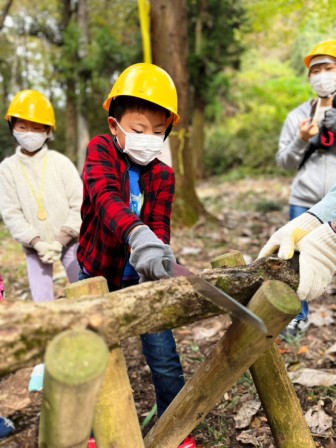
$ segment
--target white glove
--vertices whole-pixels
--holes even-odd
[[[297,293],[301,300],[311,300],[320,296],[331,281],[333,275],[336,270],[336,234],[331,228],[329,224],[325,223],[314,230],[298,242],[297,248],[300,252],[299,262],[300,270],[300,281]]]
[[[278,257],[287,260],[293,257],[298,242],[309,233],[322,225],[318,218],[309,213],[304,213],[288,223],[275,232],[270,238],[266,244],[261,250],[258,256],[258,258],[269,256],[278,250]]]
[[[63,248],[63,246],[59,241],[55,240],[50,245],[51,250],[54,252],[52,256],[52,257],[54,261],[58,261],[61,257]]]
[[[42,241],[39,241],[33,245],[34,249],[36,250],[41,261],[46,264],[51,264],[57,261],[61,258],[62,250],[63,246],[57,241],[55,241],[51,243]]]
[[[38,242],[33,245],[35,246],[33,246],[37,253],[39,257],[42,262],[48,264],[50,264],[54,261],[47,261],[49,260],[50,252],[50,243],[42,241],[38,241]]]

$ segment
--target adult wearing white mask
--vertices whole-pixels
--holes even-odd
[[[32,297],[35,302],[44,302],[53,300],[53,263],[61,259],[70,282],[78,281],[79,269],[77,258],[78,237],[81,221],[80,212],[83,188],[79,174],[71,161],[61,153],[48,149],[47,142],[52,136],[55,126],[54,110],[48,99],[42,93],[32,90],[23,90],[16,95],[10,104],[6,116],[12,134],[18,144],[15,154],[5,159],[0,165],[0,200],[2,217],[11,234],[23,247],[27,257],[27,270]]]
[[[336,138],[334,133],[336,129],[336,111],[333,107],[333,101],[336,90],[336,40],[331,40],[317,45],[304,59],[304,63],[308,70],[308,75],[312,88],[317,95],[315,99],[309,100],[290,112],[285,122],[280,136],[279,147],[276,157],[278,165],[285,169],[298,170],[291,187],[290,204],[290,214],[289,219],[293,220],[308,210],[323,198],[331,187],[336,183]],[[283,334],[295,336],[307,328],[309,311],[307,302],[303,300],[301,312],[289,325]]]

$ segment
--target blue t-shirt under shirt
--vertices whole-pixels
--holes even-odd
[[[143,203],[143,195],[140,189],[140,173],[141,167],[138,165],[131,164],[129,171],[130,183],[130,210],[138,216],[140,216],[141,210]],[[131,264],[127,261],[124,271],[123,276],[123,280],[134,280],[139,278],[137,273]]]

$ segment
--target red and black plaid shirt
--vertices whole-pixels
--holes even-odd
[[[175,178],[173,169],[156,159],[147,166],[142,167],[140,177],[140,186],[144,199],[140,218],[130,210],[129,159],[115,144],[111,136],[106,134],[93,138],[88,146],[83,173],[84,194],[81,212],[83,222],[80,231],[78,254],[79,263],[93,276],[101,275],[107,279],[112,290],[120,288],[122,276],[126,261],[129,256],[128,236],[131,229],[140,224],[147,224],[163,242],[168,244],[170,240],[170,225],[171,211],[175,187]]]

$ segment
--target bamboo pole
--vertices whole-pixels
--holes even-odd
[[[296,294],[290,287],[280,281],[265,281],[249,302],[248,308],[263,319],[270,333],[267,337],[254,328],[241,321],[234,321],[226,333],[216,346],[207,360],[203,363],[181,391],[145,439],[145,448],[170,448],[175,447],[204,419],[206,414],[221,400],[224,394],[269,346],[269,341],[273,340],[298,312],[300,308],[300,304]],[[288,298],[284,303],[283,297]]]
[[[293,385],[288,376],[286,368],[278,347],[273,343],[270,348],[263,353],[250,368],[250,371],[256,387],[276,444],[276,448],[315,448],[315,443],[303,414],[302,409]],[[230,252],[216,258],[222,267],[229,267],[241,266],[241,260],[237,254]]]
[[[38,444],[39,448],[86,448],[92,427],[95,407],[108,358],[108,349],[102,338],[91,331],[85,330],[78,331],[70,330],[58,335],[52,340],[46,351],[45,360],[45,372],[43,397],[40,422],[39,440]]]
[[[96,407],[93,426],[94,437],[98,447],[128,448],[131,446],[135,448],[140,448],[144,447],[143,439],[138,419],[124,355],[122,350],[118,345],[111,350],[103,382]],[[65,289],[65,294],[67,298],[75,299],[83,296],[90,297],[97,297],[109,293],[106,279],[102,277],[94,277],[79,282],[68,285]]]

